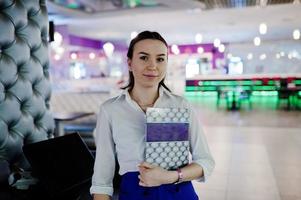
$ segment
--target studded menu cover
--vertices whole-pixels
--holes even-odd
[[[173,170],[183,166],[187,165],[189,161],[189,142],[188,138],[189,124],[189,114],[188,109],[184,108],[147,108],[146,115],[146,145],[145,158],[146,162],[156,165],[169,170]]]

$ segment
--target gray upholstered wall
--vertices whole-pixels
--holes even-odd
[[[49,80],[48,35],[48,18],[45,0],[0,0],[0,160],[6,160],[10,163],[18,163],[22,166],[24,162],[22,151],[22,144],[46,139],[52,136],[54,127],[54,122],[51,114],[49,110],[49,104],[51,93],[51,89]]]

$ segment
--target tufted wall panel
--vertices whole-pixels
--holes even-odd
[[[48,69],[49,65],[48,52],[48,18],[45,0],[0,0],[0,160],[5,160],[11,163],[16,163],[26,168],[26,164],[22,152],[22,148],[23,144],[34,142],[46,139],[52,136],[54,128],[54,122],[51,114],[49,110],[49,104],[51,92]]]

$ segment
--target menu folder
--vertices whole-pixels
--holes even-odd
[[[174,170],[181,167],[186,166],[189,162],[189,141],[188,137],[189,133],[189,114],[188,109],[184,108],[147,108],[146,115],[146,140],[145,161],[149,163],[163,168],[169,170]]]

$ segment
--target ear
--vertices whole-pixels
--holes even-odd
[[[127,60],[128,66],[129,71],[132,71],[131,61],[132,60],[128,58]]]

